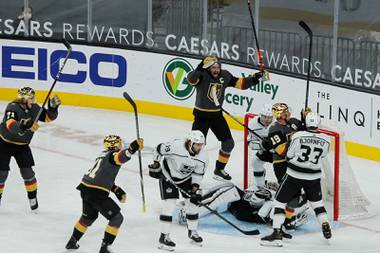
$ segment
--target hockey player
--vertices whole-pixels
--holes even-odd
[[[159,179],[159,183],[162,202],[162,209],[160,217],[161,229],[161,234],[159,238],[159,249],[173,251],[176,244],[169,237],[173,213],[176,206],[176,200],[179,199],[179,191],[185,200],[188,236],[192,242],[201,245],[203,238],[197,234],[199,201],[201,197],[201,193],[200,184],[208,164],[206,153],[203,150],[205,139],[203,133],[198,130],[193,130],[188,135],[185,140],[175,140],[171,142],[163,143],[159,144],[154,152],[154,163],[149,166],[151,176]]]
[[[263,147],[267,150],[274,150],[273,159],[273,165],[274,173],[277,179],[280,184],[287,170],[287,165],[286,154],[290,137],[293,134],[297,131],[302,130],[305,128],[302,120],[292,117],[288,105],[284,103],[277,103],[272,106],[272,113],[276,120],[269,128],[268,137],[263,139],[262,143]],[[299,204],[299,198],[297,198],[301,195],[301,191],[294,196],[294,197],[290,203],[288,203],[286,210],[286,219],[284,224],[285,228],[290,229],[294,229],[294,227],[288,225],[293,222],[294,216],[294,210]],[[306,108],[305,112],[301,111],[301,116],[305,115],[310,112],[310,108]]]
[[[99,213],[103,215],[109,222],[105,230],[104,236],[99,253],[108,253],[112,252],[110,248],[117,235],[119,228],[123,221],[123,217],[120,211],[120,207],[109,197],[109,193],[113,192],[121,203],[125,203],[127,195],[124,190],[115,184],[115,179],[122,165],[131,159],[132,154],[143,148],[143,139],[138,139],[132,142],[127,149],[123,149],[122,140],[118,135],[107,135],[104,140],[104,150],[96,160],[94,165],[83,177],[81,182],[77,188],[80,191],[82,200],[82,214],[78,222],[75,224],[73,232],[65,248],[69,250],[75,250],[79,248],[78,242],[84,234],[89,226],[97,219]]]
[[[250,163],[251,171],[253,171],[253,184],[250,188],[250,190],[256,190],[261,187],[264,187],[265,183],[265,170],[264,166],[265,162],[272,163],[273,159],[273,154],[269,151],[264,149],[261,144],[262,139],[268,136],[269,127],[272,122],[273,118],[272,111],[272,106],[269,104],[265,104],[261,110],[259,117],[255,117],[249,122],[248,127],[249,129],[253,130],[256,134],[249,132],[248,139],[247,138],[249,148],[251,149]],[[257,137],[260,136],[261,138]]]
[[[16,99],[7,105],[3,119],[0,125],[0,204],[5,184],[10,168],[9,166],[11,157],[14,157],[20,169],[20,173],[23,178],[29,201],[31,210],[36,211],[38,207],[37,194],[37,182],[34,171],[32,167],[35,165],[33,156],[29,145],[35,132],[39,129],[39,124],[34,122],[41,108],[35,101],[35,91],[29,87],[23,87],[18,90]],[[61,103],[61,101],[57,95],[48,100],[48,109],[43,109],[37,121],[50,122],[56,119],[58,114],[58,108]]]
[[[244,78],[239,78],[234,76],[226,70],[221,69],[221,62],[214,56],[206,56],[201,62],[194,71],[190,72],[187,77],[188,82],[196,88],[196,99],[195,106],[193,110],[194,120],[192,127],[193,130],[200,130],[206,138],[209,128],[221,143],[221,147],[219,151],[219,156],[216,162],[214,173],[217,179],[227,180],[231,179],[230,175],[224,170],[234,146],[234,141],[232,137],[231,132],[222,112],[221,107],[223,103],[225,91],[227,87],[232,87],[244,90],[256,85],[262,77],[267,77],[267,73],[258,72],[251,76]],[[217,99],[220,106],[217,106],[213,99]]]
[[[261,245],[278,246],[282,246],[282,237],[280,228],[285,219],[285,206],[298,191],[303,188],[310,203],[322,227],[323,236],[327,239],[331,238],[331,231],[326,211],[322,199],[321,183],[322,169],[322,164],[321,160],[328,155],[330,144],[329,139],[324,135],[318,132],[318,128],[321,120],[318,114],[310,113],[306,117],[305,121],[306,127],[306,131],[301,131],[294,134],[291,141],[287,154],[288,163],[287,170],[276,196],[273,225],[273,234],[261,238]]]

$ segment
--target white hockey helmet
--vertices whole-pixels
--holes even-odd
[[[267,116],[267,117],[271,117],[273,116],[272,111],[272,105],[270,104],[264,104],[260,112],[260,115]]]
[[[205,144],[205,138],[202,132],[198,130],[193,130],[189,132],[187,137],[185,138],[188,140],[193,144],[193,143],[204,144]]]
[[[305,123],[307,128],[317,128],[319,127],[321,123],[321,119],[319,115],[318,114],[313,112],[309,112],[306,117],[305,119]]]

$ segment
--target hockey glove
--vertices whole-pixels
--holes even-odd
[[[259,80],[261,77],[262,81],[268,81],[269,79],[269,73],[265,70],[262,72],[258,72],[253,75],[255,79]]]
[[[36,123],[31,119],[33,118],[29,118],[27,119],[21,119],[20,124],[20,129],[25,132],[25,131],[29,129],[29,130],[33,132],[37,131],[39,127],[38,123]]]
[[[126,203],[127,198],[127,194],[126,193],[123,189],[118,186],[114,185],[111,190],[115,195],[121,203]]]
[[[309,107],[305,107],[307,108],[303,108],[301,111],[301,121],[304,122],[305,122],[306,117],[308,113],[312,112],[311,108]]]
[[[59,97],[56,95],[51,98],[49,98],[48,104],[48,108],[52,110],[57,110],[60,105],[61,105],[61,101]]]
[[[130,144],[128,150],[131,154],[133,154],[139,150],[142,150],[143,148],[143,142],[144,142],[142,138],[135,140],[131,143]]]
[[[191,194],[190,198],[190,202],[197,206],[201,205],[202,197],[202,192],[199,185],[197,184],[192,184]]]
[[[152,178],[156,178],[157,179],[161,178],[162,171],[160,165],[161,164],[157,161],[154,161],[154,163],[149,165],[148,166],[149,170],[149,174]]]

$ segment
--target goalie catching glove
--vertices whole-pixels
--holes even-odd
[[[162,171],[160,165],[161,164],[157,161],[154,161],[153,164],[148,165],[149,170],[149,174],[152,178],[156,178],[157,179],[161,178]]]
[[[114,185],[111,190],[115,195],[121,203],[126,203],[127,198],[127,194],[126,193],[123,189],[118,186]]]

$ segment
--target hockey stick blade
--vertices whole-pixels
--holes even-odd
[[[137,108],[135,103],[132,98],[131,98],[127,92],[124,92],[123,95],[126,100],[131,104],[135,112],[136,110],[137,112]]]
[[[310,28],[305,22],[301,20],[300,22],[299,20],[299,25],[310,35],[308,36],[312,36],[312,34],[313,34]]]

